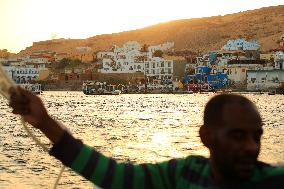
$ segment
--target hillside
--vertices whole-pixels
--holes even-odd
[[[203,18],[187,19],[172,21],[155,25],[140,29],[117,33],[109,34],[99,35],[86,39],[64,39],[43,41],[34,43],[33,46],[27,48],[19,53],[19,55],[28,54],[33,51],[42,50],[48,50],[58,52],[66,52],[70,54],[76,54],[75,47],[92,47],[92,53],[99,50],[105,50],[110,48],[114,44],[121,46],[124,43],[131,40],[135,40],[142,44],[154,45],[163,43],[167,41],[174,42],[176,50],[187,49],[193,51],[199,51],[204,52],[209,50],[220,49],[229,39],[233,39],[243,37],[248,40],[255,39],[260,42],[262,51],[277,48],[277,42],[281,35],[284,34],[284,5],[277,6],[269,7],[222,16],[218,16]]]

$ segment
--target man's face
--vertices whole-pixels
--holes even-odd
[[[213,130],[213,144],[210,149],[211,157],[215,164],[219,172],[226,178],[236,180],[243,180],[247,179],[252,175],[260,150],[260,139],[263,131],[262,128],[262,122],[259,114],[255,108],[251,105],[240,105],[236,103],[225,105],[223,111],[220,125],[215,126]]]

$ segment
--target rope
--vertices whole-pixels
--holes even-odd
[[[13,81],[8,77],[6,73],[3,69],[1,65],[0,66],[0,94],[4,96],[7,100],[11,100],[10,99],[9,89],[12,87],[15,88],[15,85]],[[36,137],[28,127],[26,123],[23,118],[22,116],[21,118],[21,122],[24,128],[30,137],[34,140],[36,144],[42,148],[45,152],[47,152],[49,151],[47,147],[42,144]],[[53,186],[53,189],[56,189],[64,171],[65,167],[66,166],[62,166],[55,183]]]
[[[42,144],[36,137],[29,128],[28,128],[26,123],[22,117],[21,118],[21,122],[24,128],[30,137],[34,140],[36,144],[42,148],[45,152],[49,152],[48,151],[47,147]]]
[[[60,180],[65,169],[65,165],[64,167],[63,165],[59,173],[55,183],[54,184],[53,189],[56,189],[59,183],[59,179]]]
[[[26,123],[23,118],[22,116],[21,118],[21,122],[24,128],[28,134],[34,141],[36,144],[37,145],[41,147],[44,151],[48,153],[49,152],[48,148],[41,143],[28,127]],[[62,176],[65,169],[65,166],[62,166],[62,167],[53,186],[53,189],[56,189]]]

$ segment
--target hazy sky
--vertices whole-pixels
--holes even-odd
[[[18,52],[28,46],[31,46],[34,41],[50,40],[52,35],[56,34],[57,38],[85,38],[101,34],[117,32],[140,28],[162,22],[179,19],[183,19],[221,15],[270,6],[284,4],[284,0],[0,0],[0,49],[7,49],[11,52]]]

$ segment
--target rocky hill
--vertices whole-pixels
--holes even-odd
[[[20,52],[19,55],[28,54],[33,51],[44,50],[48,50],[58,52],[65,52],[71,54],[76,54],[76,47],[91,47],[92,53],[99,50],[105,50],[110,48],[114,44],[121,46],[125,42],[133,40],[137,41],[142,44],[154,45],[163,43],[167,41],[174,42],[176,50],[186,49],[197,52],[198,51],[204,52],[209,50],[220,49],[229,39],[233,39],[243,37],[248,40],[255,39],[259,41],[261,45],[261,50],[264,51],[277,48],[278,46],[277,42],[284,33],[284,5],[277,6],[269,7],[221,16],[216,16],[203,18],[187,19],[172,21],[155,25],[140,29],[117,33],[100,35],[85,39],[61,39],[36,42],[31,46]]]

